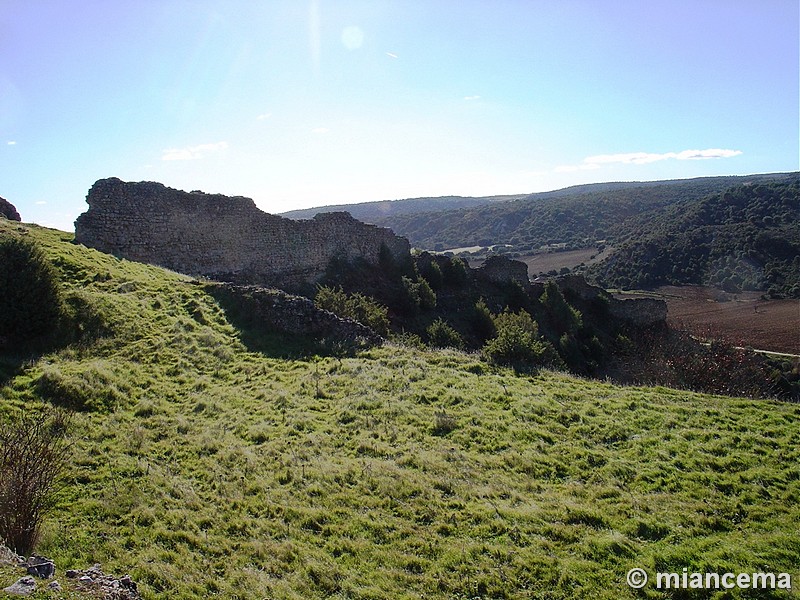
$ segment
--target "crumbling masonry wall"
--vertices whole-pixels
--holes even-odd
[[[410,256],[409,242],[388,229],[362,223],[346,213],[319,214],[313,220],[295,221],[262,212],[250,198],[180,191],[154,182],[131,183],[111,178],[97,181],[89,191],[86,200],[90,208],[76,219],[76,241],[90,247],[131,260],[159,265],[180,272],[225,281],[255,284],[293,289],[316,280],[323,274],[331,259],[337,257],[348,260],[361,259],[377,265],[383,247],[398,261]]]

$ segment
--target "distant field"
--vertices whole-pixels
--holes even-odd
[[[668,320],[671,324],[682,327],[698,335],[720,339],[739,345],[773,351],[800,354],[800,300],[762,300],[760,292],[748,292],[740,294],[729,294],[713,288],[698,286],[662,286],[655,291],[664,298],[668,305]]]

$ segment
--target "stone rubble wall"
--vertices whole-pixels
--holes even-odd
[[[204,285],[206,290],[225,306],[235,304],[246,314],[251,321],[268,330],[295,335],[308,336],[321,340],[333,341],[348,347],[360,347],[380,345],[384,339],[370,328],[355,321],[341,318],[330,312],[317,308],[312,301],[305,297],[288,294],[281,290],[264,288],[258,286],[211,282]]]
[[[503,283],[515,281],[524,286],[529,285],[528,266],[523,262],[500,255],[495,255],[487,258],[482,265],[475,270],[477,276],[496,283]]]
[[[396,236],[391,230],[359,222],[346,213],[329,213],[317,215],[313,220],[295,221],[262,212],[250,198],[179,191],[154,182],[131,183],[111,178],[97,181],[89,191],[86,200],[90,208],[76,219],[76,242],[131,260],[159,265],[180,272],[225,281],[294,288],[317,280],[324,272],[332,258],[361,259],[376,265],[383,246],[399,261],[410,254],[409,240]]]
[[[567,275],[556,279],[561,290],[569,290],[583,299],[589,301],[600,295],[606,296],[609,303],[609,311],[612,316],[638,326],[647,326],[665,322],[667,317],[667,305],[664,300],[652,298],[616,299],[599,287],[588,284],[581,275]]]

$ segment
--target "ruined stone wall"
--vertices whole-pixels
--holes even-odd
[[[370,328],[355,321],[341,318],[330,312],[317,308],[312,301],[304,297],[291,295],[280,290],[215,282],[206,284],[205,289],[226,307],[226,312],[233,306],[238,306],[251,322],[257,323],[259,328],[288,334],[310,336],[318,340],[334,341],[347,347],[371,346],[381,344],[384,340]]]
[[[262,212],[250,198],[179,191],[154,182],[127,183],[115,178],[97,180],[87,195],[88,210],[76,220],[76,241],[90,247],[132,260],[155,264],[180,272],[221,280],[293,288],[320,278],[333,256],[352,260],[358,257],[376,265],[383,245],[397,259],[408,257],[410,249],[408,241],[387,229],[361,223],[346,213],[329,213],[317,215],[313,220],[295,221]]]
[[[9,220],[17,221],[21,221],[20,215],[17,211],[13,204],[4,199],[5,198],[0,197],[0,216],[4,217]]]
[[[511,281],[515,281],[524,286],[529,286],[528,266],[523,262],[519,261],[500,255],[488,257],[481,266],[475,270],[476,275],[496,283],[505,283]]]
[[[601,288],[588,284],[582,275],[565,275],[557,280],[560,289],[570,291],[584,300],[590,301],[600,295],[605,296],[608,301],[610,314],[614,317],[639,326],[647,326],[665,322],[667,317],[667,305],[664,300],[653,298],[635,298],[622,300],[613,297]]]

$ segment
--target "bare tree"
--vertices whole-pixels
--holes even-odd
[[[61,477],[68,463],[70,446],[67,436],[71,418],[71,414],[62,410],[51,410],[47,412],[26,413],[0,423],[0,541],[19,554],[28,555],[34,548],[39,538],[41,525],[44,517],[54,507],[55,495],[61,484]]]

